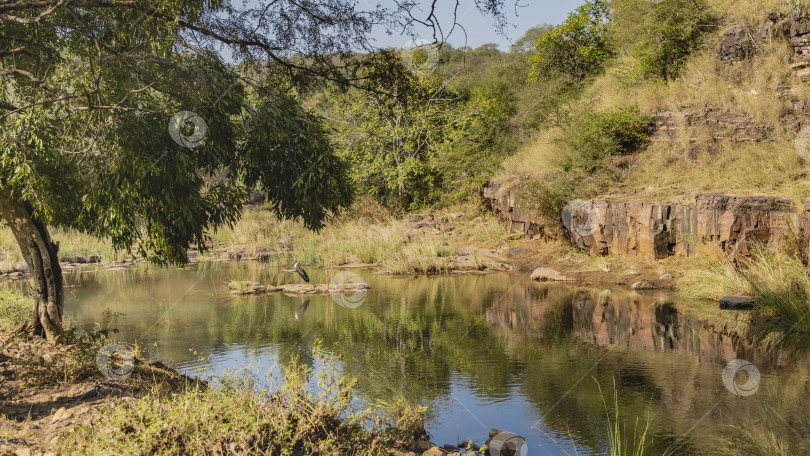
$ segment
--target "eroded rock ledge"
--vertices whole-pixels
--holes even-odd
[[[593,255],[650,256],[656,258],[664,258],[671,255],[692,255],[699,244],[713,246],[725,252],[731,259],[747,254],[758,245],[766,246],[770,250],[798,246],[807,262],[810,240],[810,204],[801,204],[790,199],[753,196],[735,196],[716,194],[698,194],[693,204],[671,204],[651,202],[597,200],[586,202],[573,209],[569,228],[571,243]],[[502,195],[491,187],[485,193],[496,215],[508,223],[512,232],[522,232],[531,237],[543,230],[542,219],[521,208],[529,206],[512,192]]]

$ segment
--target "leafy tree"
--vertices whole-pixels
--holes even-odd
[[[636,77],[652,77],[668,80],[676,77],[682,65],[690,53],[699,47],[704,34],[716,28],[717,19],[712,16],[704,0],[664,0],[653,2],[646,0],[612,0],[610,4],[610,21],[608,33],[613,47],[623,53],[634,57],[637,61]]]
[[[464,102],[459,105],[456,120],[446,129],[444,141],[437,145],[436,165],[442,177],[441,190],[441,199],[444,204],[453,204],[479,195],[505,157],[514,153],[518,144],[511,123],[515,108],[515,98],[507,85],[496,81],[488,80],[480,84],[467,95]]]
[[[440,188],[441,178],[436,163],[438,145],[445,141],[449,129],[453,123],[460,121],[461,95],[446,88],[442,77],[436,74],[424,75],[414,74],[405,66],[397,53],[379,54],[377,64],[372,67],[361,90],[351,90],[335,97],[333,109],[339,118],[335,140],[339,147],[340,154],[354,165],[352,176],[359,190],[372,195],[389,206],[405,209],[422,207],[434,200]]]
[[[535,81],[556,76],[561,76],[574,85],[580,85],[584,79],[601,71],[605,62],[611,53],[604,35],[604,26],[607,16],[607,7],[603,1],[595,0],[587,2],[568,15],[567,19],[560,25],[554,27],[542,34],[534,44],[535,52],[527,58],[532,65],[529,81]]]
[[[268,1],[233,4],[227,0],[144,0],[136,2],[46,0],[0,3],[0,119],[0,212],[16,237],[33,277],[36,299],[30,331],[54,339],[61,334],[63,291],[57,244],[49,236],[48,226],[72,228],[101,237],[109,237],[116,248],[132,249],[153,262],[183,264],[190,244],[205,249],[207,231],[236,221],[248,190],[258,186],[267,192],[269,204],[280,216],[300,219],[313,230],[351,203],[346,164],[335,155],[320,120],[287,95],[326,80],[353,85],[362,56],[356,50],[373,50],[367,37],[374,26],[411,30],[413,22],[436,24],[432,8],[426,20],[416,19],[412,2],[401,2],[392,10],[359,11],[350,0]],[[227,47],[234,60],[262,68],[262,82],[246,81],[214,52]],[[501,0],[481,0],[476,6],[498,16]]]
[[[553,26],[546,24],[533,27],[526,31],[522,37],[515,41],[513,45],[510,48],[510,52],[523,54],[531,52],[534,50],[534,44],[547,32],[553,28]]]

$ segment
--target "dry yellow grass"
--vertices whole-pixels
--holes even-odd
[[[786,0],[712,0],[708,2],[709,6],[716,15],[722,17],[724,24],[729,25],[737,24],[751,27],[755,27],[762,24],[765,16],[768,12],[775,11],[786,13],[788,10]]]
[[[123,258],[126,252],[120,250],[116,251],[108,241],[74,231],[61,229],[52,229],[50,234],[53,240],[60,245],[59,252],[60,258],[80,256],[96,255],[100,256],[105,260],[118,260]],[[15,238],[8,227],[0,224],[0,271],[4,271],[10,264],[24,261]]]
[[[554,138],[557,133],[557,129],[551,128],[539,132],[534,139],[522,147],[516,154],[506,158],[503,164],[503,170],[495,177],[495,181],[505,184],[510,183],[512,174],[526,174],[534,176],[543,176],[556,171],[558,158],[561,151],[558,145],[554,143]]]
[[[692,56],[678,79],[665,84],[661,83],[645,84],[635,94],[629,90],[622,99],[634,100],[644,111],[678,111],[701,108],[708,105],[714,108],[729,111],[757,122],[777,126],[782,126],[781,120],[789,106],[780,96],[783,91],[793,88],[804,89],[804,85],[793,77],[788,65],[792,49],[787,43],[781,41],[763,46],[764,54],[749,61],[728,65],[722,64],[713,50],[701,52]],[[797,94],[803,97],[803,90],[799,90]]]
[[[728,66],[721,63],[714,48],[698,52],[690,57],[677,80],[666,82],[645,81],[629,83],[628,74],[634,63],[627,57],[616,60],[567,109],[572,113],[585,109],[605,110],[635,105],[645,112],[696,111],[708,106],[733,118],[763,126],[774,131],[771,140],[758,143],[739,143],[716,140],[708,126],[692,125],[679,131],[671,138],[658,137],[632,159],[622,184],[599,196],[621,199],[648,199],[681,202],[692,201],[695,193],[718,192],[741,195],[766,195],[790,197],[797,199],[810,197],[810,184],[806,181],[810,165],[801,158],[794,148],[796,130],[784,119],[792,107],[786,96],[799,101],[810,101],[810,87],[793,76],[788,64],[792,49],[783,39],[762,44],[762,54],[747,61]],[[513,173],[528,174],[545,181],[558,172],[557,160],[563,153],[554,140],[560,129],[550,128],[539,133],[516,154],[504,161],[502,170],[494,180],[508,186]],[[764,23],[768,11],[787,11],[785,1],[715,0],[709,5],[723,17],[723,24],[709,41],[716,43],[725,27],[730,24],[757,25]]]

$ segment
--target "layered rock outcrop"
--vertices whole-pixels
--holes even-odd
[[[654,202],[616,201],[603,200],[589,201],[570,208],[569,219],[564,223],[575,246],[594,255],[648,256],[661,259],[671,255],[692,255],[699,243],[716,247],[733,259],[746,255],[759,245],[774,250],[797,245],[808,258],[810,250],[810,203],[801,211],[793,200],[770,197],[747,197],[713,194],[701,194],[696,196],[694,204],[666,204]],[[508,195],[493,197],[498,193],[494,188],[487,191],[494,212],[509,223],[512,232],[523,232],[528,236],[533,235],[539,220],[520,210],[513,210],[528,205],[510,191]]]
[[[746,27],[739,25],[733,25],[726,29],[720,40],[718,51],[718,56],[723,63],[730,64],[747,59],[761,51],[768,40],[774,38],[781,38],[789,41],[794,51],[789,63],[794,74],[805,82],[810,81],[810,18],[804,16],[800,17],[787,17],[775,12],[769,14],[766,22],[758,27]]]
[[[707,106],[699,109],[684,111],[665,111],[653,113],[653,120],[655,127],[655,133],[651,139],[655,141],[676,139],[679,131],[702,128],[709,133],[714,141],[749,142],[759,142],[771,139],[776,131],[774,126],[753,120],[743,115]],[[786,104],[786,111],[790,108]]]

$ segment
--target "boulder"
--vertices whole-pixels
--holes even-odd
[[[416,442],[415,449],[419,451],[425,451],[429,449],[434,446],[432,443],[426,440],[420,440]]]
[[[447,453],[435,445],[427,450],[421,455],[424,456],[443,456]]]
[[[738,61],[745,60],[755,54],[757,49],[757,43],[753,36],[750,29],[741,25],[733,25],[725,30],[719,44],[718,55],[722,62],[728,64]]]
[[[229,291],[236,295],[243,295],[260,294],[266,292],[266,287],[259,282],[243,281],[233,281],[228,284]]]
[[[719,308],[725,310],[748,310],[753,309],[755,301],[751,297],[730,296],[726,296],[721,298],[719,304]]]
[[[545,268],[541,267],[534,270],[530,277],[532,280],[543,281],[557,281],[559,282],[572,281],[574,280],[555,270],[549,268]]]

